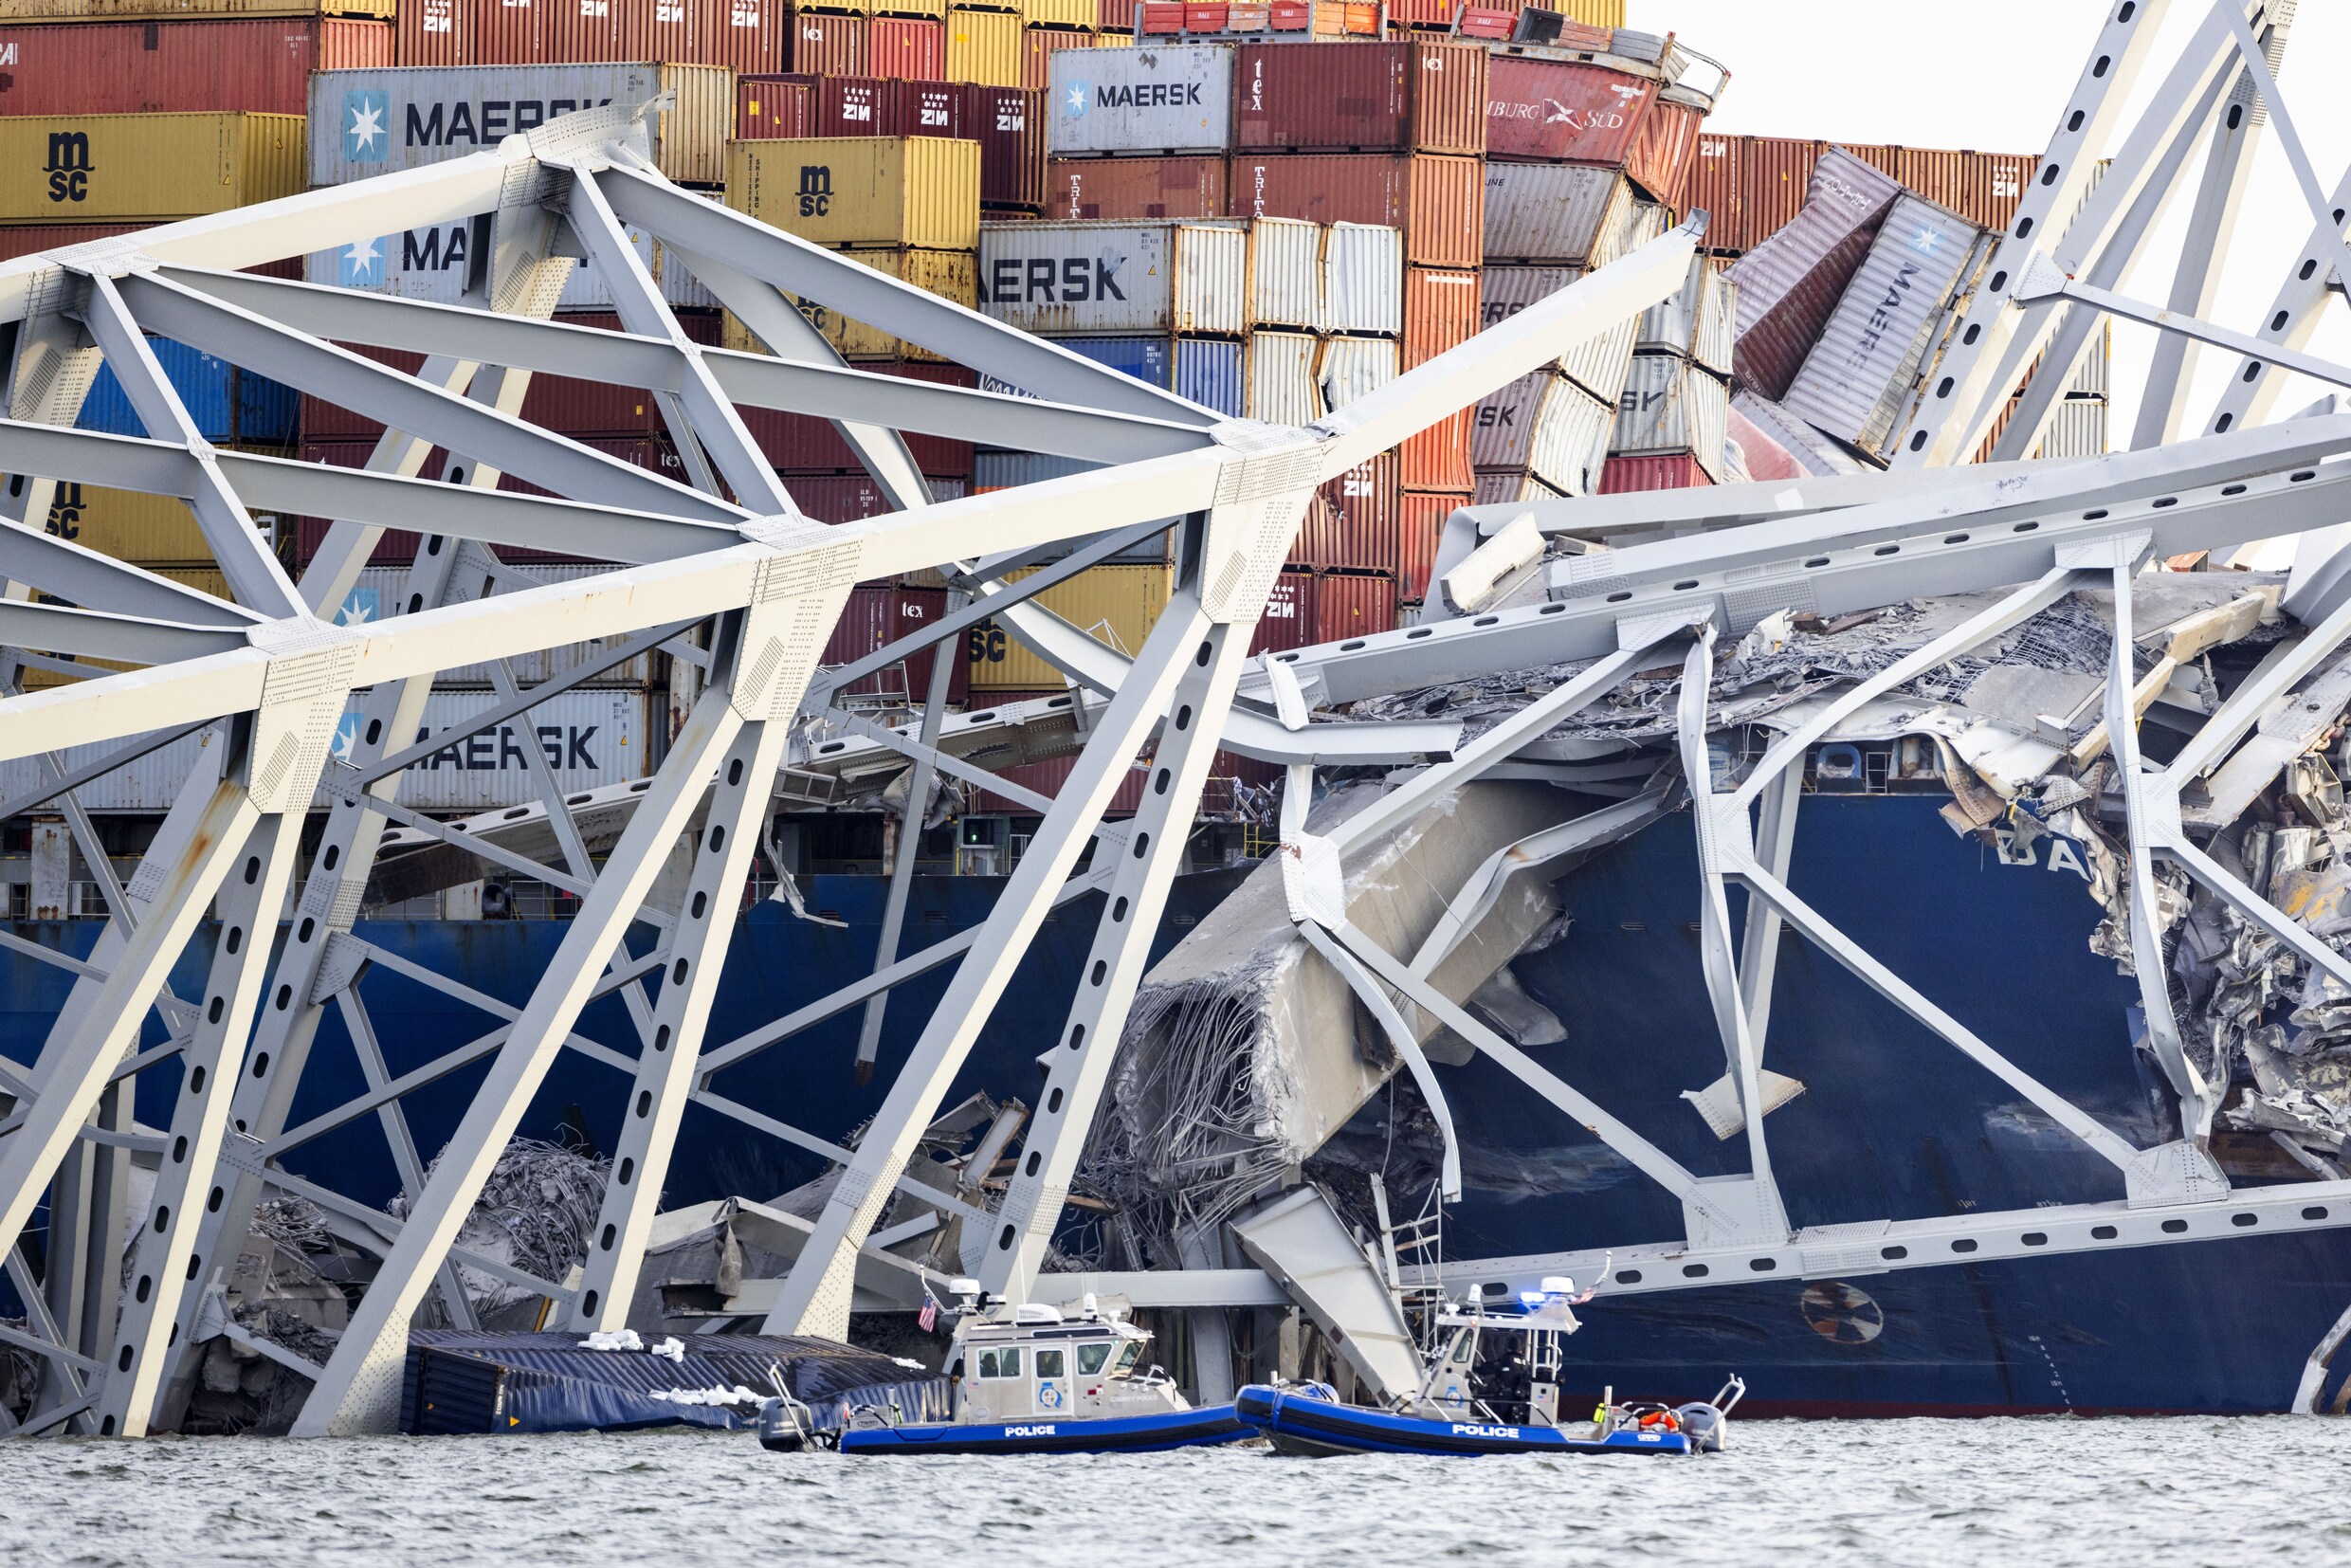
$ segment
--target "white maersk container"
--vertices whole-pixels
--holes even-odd
[[[1636,456],[1690,452],[1711,480],[1722,482],[1729,400],[1727,384],[1682,356],[1670,355],[1641,355],[1634,357],[1617,413],[1610,451],[1614,455]]]
[[[548,760],[558,789],[568,793],[641,778],[651,773],[649,716],[662,708],[643,688],[597,688],[559,692],[517,719],[446,746],[402,772],[396,803],[420,811],[470,812],[525,804],[539,799],[525,747],[536,744]],[[85,808],[100,812],[151,813],[170,811],[185,780],[204,758],[207,748],[225,743],[221,730],[207,729],[175,740],[83,786],[78,795]],[[500,701],[494,692],[435,692],[428,698],[419,739],[442,733]],[[365,693],[352,697],[338,724],[331,757],[346,757],[359,733]],[[12,794],[35,784],[38,758],[0,762],[0,790]],[[71,748],[67,766],[96,759],[109,744]],[[322,809],[332,803],[323,793],[313,804]]]
[[[1584,495],[1596,486],[1615,416],[1613,409],[1548,369],[1521,378],[1478,404],[1472,423],[1471,454],[1473,465],[1482,472],[1530,474],[1561,495]]]
[[[1058,50],[1050,58],[1047,135],[1049,156],[1218,153],[1229,151],[1231,138],[1233,48],[1228,45]]]
[[[1400,373],[1400,344],[1393,338],[1333,337],[1323,343],[1318,380],[1326,410],[1334,410],[1372,393],[1394,380]]]
[[[368,625],[400,612],[401,595],[409,568],[396,566],[366,566],[334,618],[338,625]],[[508,661],[514,680],[526,688],[577,668],[607,645],[598,640],[530,651]],[[536,585],[575,581],[619,570],[611,565],[574,563],[526,563],[502,566],[500,570]],[[652,655],[641,654],[594,675],[589,684],[599,686],[646,685],[653,679]],[[491,687],[495,682],[488,665],[465,665],[444,669],[435,675],[435,687]],[[452,573],[447,601],[458,604],[484,596],[481,575],[467,574],[462,562]]]
[[[1341,223],[1329,226],[1324,239],[1321,292],[1323,311],[1322,330],[1338,335],[1402,336],[1404,264],[1401,230],[1391,227]]]
[[[983,223],[978,250],[978,306],[983,313],[1030,333],[1056,336],[1237,335],[1244,330],[1248,236],[1243,226],[1230,222],[1022,222]]]
[[[1545,265],[1541,266],[1488,266],[1480,271],[1480,330],[1490,328],[1586,276],[1583,267]],[[1592,395],[1613,406],[1622,392],[1633,352],[1638,319],[1628,317],[1607,331],[1579,344],[1554,363],[1558,369]]]
[[[1325,230],[1322,225],[1297,219],[1257,218],[1248,225],[1248,308],[1250,324],[1318,331],[1323,323],[1322,262]]]
[[[441,304],[459,304],[465,287],[476,232],[471,221],[463,221],[358,241],[338,249],[312,253],[305,258],[305,280],[311,282]],[[674,307],[716,307],[719,301],[647,232],[631,228],[627,232],[642,262],[660,283],[663,296]],[[556,308],[561,311],[608,311],[614,308],[612,294],[599,268],[584,259],[563,264],[572,267]]]
[[[1275,424],[1306,425],[1321,418],[1326,411],[1316,374],[1320,340],[1311,334],[1262,331],[1251,334],[1248,345],[1246,416]]]

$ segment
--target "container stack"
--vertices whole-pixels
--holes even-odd
[[[1710,213],[1706,247],[1723,258],[1742,255],[1791,224],[1806,203],[1815,167],[1833,152],[1853,159],[1986,229],[2006,229],[2038,164],[2035,155],[1915,148],[1708,133],[1701,136],[1686,205]]]
[[[1728,424],[1736,287],[1702,256],[1694,258],[1683,289],[1645,313],[1637,322],[1631,358],[1598,492],[1602,493],[1684,488],[1746,477],[1732,469]]]

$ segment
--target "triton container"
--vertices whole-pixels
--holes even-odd
[[[1322,223],[1351,222],[1396,227],[1405,234],[1405,261],[1413,265],[1469,267],[1480,264],[1485,219],[1484,166],[1478,159],[1446,155],[1277,155],[1232,158],[1229,205],[1234,216],[1302,218]]]
[[[306,82],[310,71],[389,66],[393,63],[393,30],[383,21],[289,17],[281,21],[240,19],[0,27],[0,116],[251,111],[300,115],[307,112]]]
[[[1045,213],[1049,218],[1119,220],[1214,218],[1228,215],[1228,162],[1222,155],[1139,158],[1054,158],[1046,165]]]

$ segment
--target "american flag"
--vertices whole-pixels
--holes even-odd
[[[920,1328],[926,1333],[935,1331],[939,1318],[939,1304],[935,1298],[931,1298],[926,1295],[926,1300],[918,1319]]]

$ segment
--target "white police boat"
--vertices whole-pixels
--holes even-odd
[[[1478,1300],[1438,1313],[1434,1324],[1444,1332],[1414,1395],[1388,1411],[1348,1405],[1324,1384],[1251,1384],[1239,1391],[1234,1407],[1240,1420],[1265,1434],[1278,1452],[1321,1456],[1346,1453],[1682,1455],[1722,1450],[1729,1413],[1745,1393],[1743,1380],[1734,1374],[1712,1400],[1679,1405],[1619,1403],[1608,1388],[1587,1422],[1561,1419],[1562,1340],[1579,1326],[1571,1307],[1591,1295],[1576,1296],[1573,1281],[1555,1277],[1520,1300],[1516,1309],[1489,1313]]]

